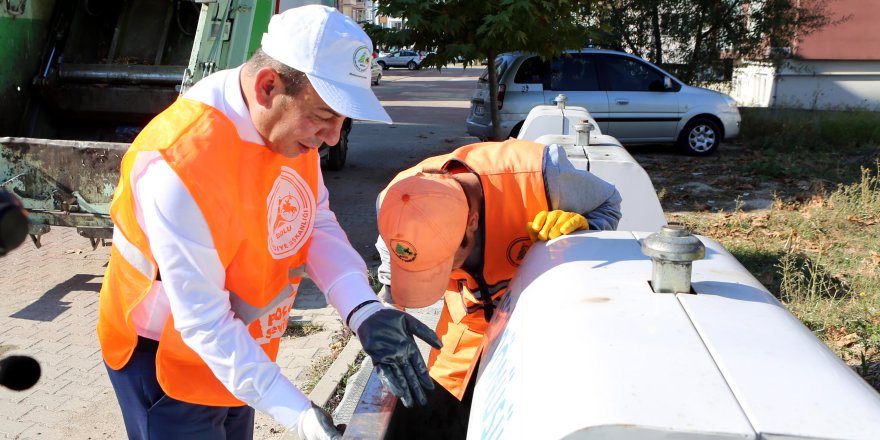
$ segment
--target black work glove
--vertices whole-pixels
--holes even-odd
[[[370,356],[378,372],[380,380],[389,391],[400,399],[406,408],[413,407],[413,398],[417,401],[419,406],[427,405],[427,398],[423,389],[434,390],[434,385],[413,337],[415,335],[437,349],[442,348],[442,343],[433,330],[410,315],[395,309],[386,308],[378,311],[366,318],[360,325],[357,333],[366,354]]]

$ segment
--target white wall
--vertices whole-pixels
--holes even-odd
[[[880,61],[837,61],[787,60],[776,70],[770,63],[749,62],[735,69],[732,95],[740,105],[747,106],[776,107],[829,110],[858,108],[873,111],[880,111]]]
[[[880,112],[880,61],[790,61],[780,67],[777,73],[775,106],[814,109],[838,109],[857,108]]]
[[[768,107],[770,104],[775,74],[775,69],[770,63],[760,62],[746,62],[743,66],[735,68],[733,73],[732,88],[730,94],[737,102],[740,106],[755,107]]]

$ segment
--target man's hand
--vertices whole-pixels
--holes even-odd
[[[343,435],[336,429],[333,423],[332,418],[325,410],[312,403],[312,407],[301,413],[299,418],[298,429],[298,434],[301,440],[341,440]]]
[[[561,235],[566,235],[576,231],[588,229],[589,226],[586,218],[580,214],[558,210],[551,211],[542,211],[538,213],[533,221],[527,223],[527,231],[532,241],[545,240],[554,239]]]
[[[415,335],[437,349],[442,348],[442,343],[433,330],[410,315],[395,309],[384,308],[369,316],[358,326],[357,333],[364,350],[371,358],[378,371],[379,379],[389,391],[400,399],[406,407],[414,407],[414,399],[421,406],[427,404],[427,398],[423,389],[434,390],[434,385],[413,337]]]

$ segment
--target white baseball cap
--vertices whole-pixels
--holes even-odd
[[[370,88],[371,74],[372,42],[359,25],[333,8],[320,5],[309,5],[287,10],[271,17],[267,32],[263,34],[262,49],[267,56],[306,74],[312,86],[323,100],[336,112],[351,118],[391,123],[391,119]]]

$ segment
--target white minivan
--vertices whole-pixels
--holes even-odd
[[[556,95],[565,94],[568,99],[567,105],[585,107],[597,121],[602,132],[615,137],[625,144],[675,143],[692,155],[707,155],[715,152],[722,140],[736,137],[740,129],[740,115],[734,99],[722,93],[687,85],[658,67],[636,56],[621,52],[601,49],[584,49],[576,51],[568,51],[561,57],[543,62],[537,55],[517,52],[501,54],[495,61],[499,80],[499,98],[501,138],[516,137],[530,110],[537,105],[553,105]],[[488,110],[489,96],[488,72],[484,71],[473,94],[467,124],[468,133],[484,140],[493,138],[491,114]]]

